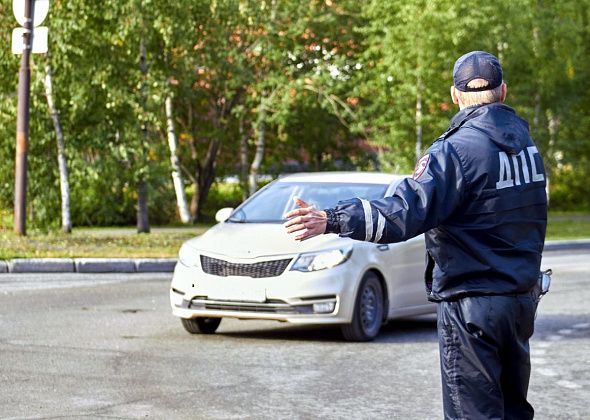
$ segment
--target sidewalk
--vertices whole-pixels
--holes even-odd
[[[36,259],[22,259],[0,260],[0,274],[5,273],[130,273],[173,272],[176,263],[176,259],[141,258],[137,259],[129,258],[40,258]],[[569,241],[546,241],[544,252],[590,249],[590,240],[573,240]]]

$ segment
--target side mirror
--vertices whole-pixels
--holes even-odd
[[[230,216],[234,209],[235,208],[227,207],[219,210],[217,212],[215,216],[215,220],[220,223],[226,221]]]

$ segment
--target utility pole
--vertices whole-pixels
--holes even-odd
[[[14,231],[19,235],[26,235],[26,208],[28,153],[29,127],[30,71],[29,63],[30,59],[33,24],[32,18],[33,14],[33,0],[24,0],[25,4],[24,15],[23,48],[19,73],[17,118],[16,147],[15,176],[14,226]]]

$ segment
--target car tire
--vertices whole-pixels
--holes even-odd
[[[183,326],[186,331],[192,334],[214,334],[219,326],[222,318],[199,317],[200,318],[193,318],[189,319],[181,318],[181,322]]]
[[[345,340],[358,342],[369,341],[375,338],[378,334],[383,321],[384,306],[383,291],[379,278],[374,272],[367,272],[362,279],[357,293],[353,315],[352,322],[341,326],[341,330]]]

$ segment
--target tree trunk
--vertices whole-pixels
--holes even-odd
[[[534,137],[537,142],[538,138],[540,126],[541,102],[541,96],[539,92],[537,91],[535,95],[534,101],[534,105],[533,128],[533,137]]]
[[[148,207],[148,190],[146,181],[142,178],[137,185],[138,198],[137,209],[137,233],[149,233],[150,229]]]
[[[234,107],[239,101],[243,92],[240,88],[230,101],[223,97],[210,102],[211,107],[210,111],[214,112],[213,122],[214,132],[213,136],[209,141],[207,153],[203,160],[199,159],[193,143],[192,147],[192,154],[195,159],[195,192],[191,200],[191,212],[195,222],[200,220],[203,206],[212,185],[215,180],[215,165],[217,157],[225,136],[228,130],[228,121],[231,117],[231,112]],[[195,143],[198,137],[193,125],[189,122],[189,126],[193,134],[191,142]],[[192,115],[192,108],[189,107],[189,115]]]
[[[137,233],[150,233],[149,213],[148,204],[148,186],[146,181],[143,175],[139,179],[137,186]]]
[[[60,178],[61,204],[62,216],[62,230],[66,233],[71,233],[72,227],[70,212],[70,192],[64,140],[58,112],[55,105],[52,88],[52,70],[50,64],[46,64],[46,73],[44,81],[46,98],[56,134],[58,154],[58,163]]]
[[[220,139],[212,139],[209,144],[208,150],[203,165],[198,165],[195,178],[196,178],[197,182],[195,186],[195,193],[192,198],[191,203],[191,211],[194,221],[200,221],[202,214],[202,209],[206,198],[215,179],[215,162],[221,143]]]
[[[538,138],[540,130],[540,121],[542,109],[541,104],[541,95],[540,91],[541,85],[541,78],[542,77],[538,76],[537,83],[537,91],[534,98],[534,106],[533,127],[533,131],[532,129],[534,139],[538,142]],[[541,61],[539,57],[540,45],[540,26],[534,25],[532,32],[532,39],[533,37],[532,49],[535,61],[535,63],[539,63]],[[538,1],[536,5],[536,13],[538,18],[540,13]]]
[[[562,154],[557,150],[556,145],[557,133],[559,126],[560,121],[558,117],[554,113],[551,109],[547,109],[546,115],[547,117],[548,126],[547,128],[549,133],[548,150],[547,154],[550,156],[550,164],[546,168],[546,182],[547,184],[546,189],[548,202],[550,198],[550,194],[549,183],[551,175],[551,170],[552,166],[559,167],[561,162],[563,158]]]
[[[258,134],[255,145],[255,154],[250,169],[248,182],[249,186],[249,195],[251,196],[256,192],[258,184],[258,177],[260,169],[264,156],[266,141],[266,124],[267,102],[274,94],[274,92],[270,93],[263,89],[261,96],[257,125],[257,130]],[[276,19],[277,5],[277,0],[271,0],[271,12],[269,26],[269,33],[273,34],[275,33],[274,24]]]
[[[170,151],[170,155],[172,171],[172,177],[175,190],[178,208],[181,222],[185,224],[192,221],[184,189],[184,183],[180,169],[179,160],[177,153],[177,141],[173,117],[173,106],[171,97],[167,95],[165,103],[168,133],[168,143]]]
[[[261,101],[257,126],[258,130],[258,134],[256,144],[255,156],[250,167],[249,182],[249,196],[253,195],[256,191],[259,171],[263,160],[265,147],[266,123],[265,124],[266,114],[266,109],[265,98],[263,94]]]
[[[559,119],[551,109],[547,109],[546,113],[547,119],[547,127],[549,135],[548,148],[548,153],[555,161],[555,163],[559,163],[561,159],[561,156],[557,150],[556,145],[557,133],[559,125]]]
[[[141,105],[144,115],[144,120],[142,123],[142,133],[145,139],[142,143],[141,148],[141,160],[140,165],[147,167],[147,163],[145,157],[145,145],[149,139],[149,134],[147,124],[146,112],[147,106],[147,98],[146,91],[148,70],[147,57],[147,52],[144,41],[142,38],[140,45],[140,68],[143,78],[141,85],[140,99]],[[146,180],[146,176],[144,171],[140,171],[139,179],[137,185],[137,233],[150,233],[148,203],[148,186]]]
[[[197,182],[195,185],[195,191],[191,198],[190,209],[192,217],[194,222],[196,222],[200,221],[201,215],[201,207],[199,203],[199,187]]]

